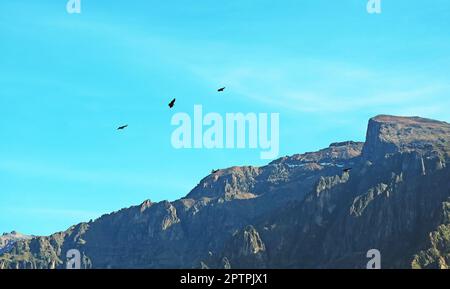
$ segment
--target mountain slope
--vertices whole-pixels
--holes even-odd
[[[337,267],[364,268],[367,261],[365,253],[373,248],[381,250],[384,267],[446,267],[449,262],[449,244],[450,170],[450,124],[421,118],[409,118],[389,116],[379,116],[370,120],[365,143],[347,142],[333,144],[321,151],[281,158],[263,167],[235,167],[223,170],[206,177],[184,198],[174,202],[153,203],[149,201],[102,217],[90,223],[83,223],[51,236],[17,242],[10,251],[0,256],[0,268],[64,268],[64,256],[69,249],[78,249],[82,254],[82,268],[226,268],[318,268]],[[343,168],[354,168],[349,172],[343,172]]]
[[[7,252],[12,249],[13,245],[17,242],[23,240],[28,240],[32,238],[32,236],[25,235],[15,231],[10,232],[12,233],[5,233],[0,236],[0,254]]]

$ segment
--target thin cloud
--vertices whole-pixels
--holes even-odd
[[[364,110],[375,111],[382,109],[401,112],[407,111],[414,112],[414,108],[429,105],[430,101],[435,102],[436,106],[428,111],[440,115],[446,110],[446,106],[439,106],[445,95],[450,94],[450,86],[448,82],[434,81],[432,76],[414,77],[404,72],[394,72],[384,73],[347,64],[300,60],[289,64],[266,67],[258,65],[250,65],[222,70],[193,68],[192,71],[209,82],[214,83],[218,82],[227,83],[233,90],[238,95],[269,106],[295,112],[316,113],[346,113]],[[418,110],[418,114],[423,110]]]

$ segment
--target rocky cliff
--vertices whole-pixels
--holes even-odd
[[[370,120],[365,143],[349,142],[335,143],[320,151],[281,158],[263,167],[237,167],[221,170],[206,177],[184,198],[177,201],[154,203],[150,201],[102,217],[92,222],[79,224],[54,235],[19,241],[0,255],[0,268],[64,268],[66,251],[76,248],[82,253],[82,268],[365,268],[367,250],[378,249],[382,255],[382,266],[386,268],[446,268],[450,263],[450,124],[421,118],[409,118],[389,116],[379,116]]]
[[[32,238],[34,236],[31,236],[25,235],[15,231],[10,232],[12,233],[3,233],[0,237],[0,254],[1,254],[10,250],[16,242],[23,240],[28,240]]]

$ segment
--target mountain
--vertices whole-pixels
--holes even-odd
[[[15,231],[10,232],[12,233],[3,233],[0,237],[0,255],[11,250],[14,244],[19,241],[24,240],[28,240],[32,238],[34,236],[25,235]]]
[[[82,268],[365,268],[367,261],[366,254],[371,248],[381,251],[383,268],[447,268],[450,263],[450,124],[416,117],[381,116],[370,119],[365,143],[349,142],[335,143],[320,151],[280,158],[263,167],[233,167],[219,171],[204,178],[185,198],[172,202],[165,201],[157,203],[148,200],[139,205],[105,215],[94,221],[76,225],[63,232],[16,242],[9,251],[0,254],[0,268],[64,268],[66,251],[77,248],[81,253]],[[353,168],[348,173],[344,168]]]

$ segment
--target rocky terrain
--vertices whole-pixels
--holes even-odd
[[[34,236],[31,236],[25,235],[15,231],[14,231],[10,233],[3,233],[0,237],[0,254],[1,254],[8,251],[12,249],[13,245],[17,242],[23,240],[28,240],[32,238]]]
[[[153,203],[150,199],[140,205],[115,212],[88,223],[82,223],[50,236],[21,240],[0,254],[0,268],[64,268],[66,251],[76,248],[82,253],[82,268],[364,268],[367,262],[366,251],[376,248],[382,253],[382,268],[447,268],[450,263],[450,124],[427,119],[386,116],[378,116],[370,120],[365,143],[351,142],[335,143],[320,151],[284,157],[262,167],[235,167],[221,170],[204,178],[185,198],[172,202]]]

